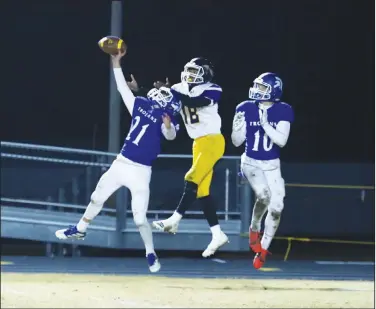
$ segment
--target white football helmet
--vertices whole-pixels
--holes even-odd
[[[159,89],[155,88],[152,88],[147,94],[147,98],[155,102],[162,108],[170,111],[174,114],[176,114],[180,112],[181,108],[181,102],[175,98],[170,89],[166,87],[160,87]]]

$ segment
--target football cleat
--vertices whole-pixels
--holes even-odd
[[[64,229],[58,230],[55,232],[55,236],[58,238],[63,240],[72,238],[73,239],[77,239],[82,240],[85,238],[86,234],[86,232],[82,232],[78,231],[76,226],[69,226],[69,228],[68,229]]]
[[[178,223],[172,223],[167,219],[167,220],[152,221],[152,225],[155,229],[173,234],[176,234],[178,229]]]
[[[159,271],[161,267],[161,265],[156,254],[155,253],[151,253],[146,256],[149,267],[150,272],[154,273]]]
[[[257,253],[261,252],[262,248],[261,247],[260,239],[261,237],[260,232],[256,232],[251,230],[251,227],[249,230],[249,245],[253,252]]]
[[[229,241],[227,235],[221,231],[219,237],[213,237],[212,240],[208,246],[202,254],[203,257],[206,258],[212,255],[221,247],[227,243],[229,243]]]
[[[266,258],[267,255],[272,253],[268,252],[270,251],[261,248],[261,251],[257,253],[256,254],[253,261],[253,265],[255,269],[260,269],[264,265]]]

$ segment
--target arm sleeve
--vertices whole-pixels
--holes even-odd
[[[286,121],[279,121],[275,130],[269,123],[264,123],[263,128],[265,132],[273,142],[273,143],[277,144],[281,148],[285,146],[287,142],[289,136],[290,130],[290,122]]]
[[[177,132],[176,128],[174,124],[171,124],[171,125],[170,129],[167,129],[164,123],[162,123],[161,128],[162,133],[167,140],[174,140],[176,138]]]
[[[132,92],[129,88],[124,77],[123,73],[121,68],[113,68],[115,79],[117,86],[117,88],[122,97],[124,103],[130,114],[132,115],[134,106],[135,98],[135,97]]]
[[[207,106],[211,104],[212,102],[211,100],[205,97],[191,97],[181,94],[180,93],[180,97],[182,104],[183,105],[185,106],[194,108]]]
[[[222,93],[222,89],[219,87],[211,87],[207,89],[206,89],[201,96],[197,97],[190,97],[185,95],[181,95],[182,99],[182,104],[188,107],[201,107],[208,106],[212,104],[212,102],[218,103],[220,99]]]

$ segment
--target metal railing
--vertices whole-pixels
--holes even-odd
[[[12,193],[12,188],[2,190],[1,204],[26,207],[41,207],[46,210],[73,211],[83,212],[101,174],[111,165],[111,161],[119,154],[117,153],[61,147],[9,142],[1,142],[1,154],[2,160],[7,160],[9,164],[3,164],[2,180],[6,183],[18,174],[20,179],[15,180],[25,185],[18,185],[20,193]],[[224,156],[222,162],[232,162],[229,164],[225,164],[217,169],[216,175],[220,173],[213,182],[219,199],[221,206],[217,213],[223,220],[240,219],[239,183],[237,174],[240,157]],[[158,158],[172,160],[174,164],[164,167],[153,167],[153,177],[158,178],[160,173],[168,173],[172,180],[165,185],[167,192],[171,192],[170,186],[179,183],[175,191],[175,198],[180,195],[183,182],[183,176],[190,164],[182,163],[182,159],[192,159],[191,155],[168,154],[170,155],[160,155]],[[163,217],[173,212],[173,209],[166,209],[159,197],[155,197],[161,189],[156,186],[151,192],[151,206],[148,214],[156,218]],[[108,215],[116,214],[115,205],[119,204],[124,205],[124,214],[130,214],[131,210],[127,206],[130,197],[126,194],[121,194],[118,200],[110,199],[105,205],[101,214]],[[196,218],[203,218],[202,211],[189,210],[186,215]],[[45,196],[35,188],[46,185]],[[20,188],[30,186],[29,194],[24,195],[25,191]],[[56,180],[60,177],[65,180],[51,184],[52,179]],[[42,171],[47,174],[43,181],[40,175]],[[179,165],[178,172],[170,167]],[[152,189],[154,184],[158,186],[158,181],[152,182]],[[23,166],[19,166],[21,161],[25,162]],[[15,159],[18,163],[13,165]],[[231,181],[231,175],[235,181]]]
[[[1,206],[41,207],[49,210],[71,212],[83,212],[100,176],[110,165],[117,153],[18,143],[1,142],[2,171],[1,175],[2,187]],[[307,164],[293,167],[289,166],[283,167],[283,173],[293,175],[294,183],[286,183],[286,194],[283,224],[279,228],[280,235],[309,235],[317,237],[332,237],[345,231],[349,225],[348,221],[356,225],[357,235],[367,235],[374,213],[374,186],[366,172],[372,167],[350,166],[348,174],[343,172],[349,167],[342,165],[340,169]],[[212,191],[219,204],[218,214],[222,220],[241,220],[241,232],[246,233],[249,226],[252,207],[252,193],[249,184],[238,177],[240,157],[224,156],[216,167],[213,180]],[[180,197],[183,184],[183,176],[190,166],[191,155],[161,155],[153,167],[152,186],[149,211],[149,217],[162,218],[173,211]],[[124,218],[131,213],[129,205],[130,197],[125,189],[121,191],[105,204],[102,214],[110,216],[116,215],[118,231],[124,230]],[[191,209],[187,214],[188,218],[203,218],[201,210]],[[171,204],[167,204],[163,199],[167,196]],[[339,177],[329,177],[338,173]],[[368,176],[352,177],[363,174]],[[337,222],[335,227],[331,222]],[[54,152],[59,154],[50,155]],[[342,216],[338,217],[339,212]]]

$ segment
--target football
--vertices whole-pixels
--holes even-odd
[[[115,55],[117,54],[119,50],[123,53],[126,49],[126,45],[124,41],[122,39],[115,36],[106,36],[99,41],[98,44],[102,51],[103,51],[108,54]]]

